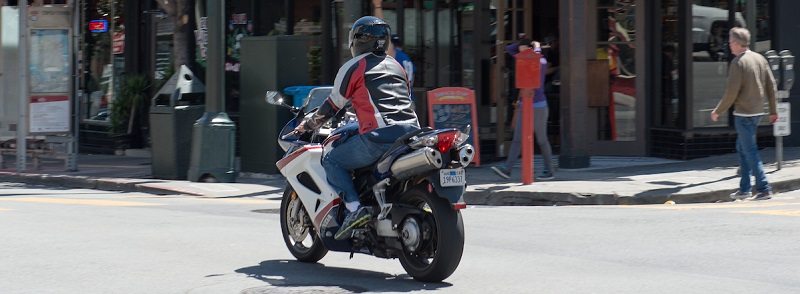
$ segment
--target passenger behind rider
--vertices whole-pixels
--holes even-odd
[[[372,216],[370,211],[361,205],[352,177],[353,170],[371,165],[390,149],[396,139],[409,132],[420,128],[418,118],[411,106],[410,92],[411,86],[400,64],[392,57],[386,54],[391,34],[389,25],[378,17],[366,16],[357,20],[353,25],[349,35],[349,45],[353,58],[345,63],[339,70],[335,79],[332,93],[311,117],[296,127],[295,131],[302,132],[312,129],[317,129],[334,116],[347,102],[351,103],[358,121],[358,128],[346,136],[345,142],[336,142],[336,147],[325,155],[322,162],[330,184],[343,200],[349,212],[334,237],[338,240],[345,240],[351,237],[353,229],[363,226],[371,220]]]

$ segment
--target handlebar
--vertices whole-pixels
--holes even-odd
[[[300,134],[302,133],[294,130],[283,136],[281,136],[281,139],[285,139],[284,140],[290,137],[292,137]]]

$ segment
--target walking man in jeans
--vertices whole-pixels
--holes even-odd
[[[771,198],[771,187],[767,181],[762,162],[759,157],[756,140],[756,131],[763,112],[763,106],[766,99],[769,106],[769,115],[770,123],[774,124],[778,118],[776,110],[776,83],[767,60],[760,54],[749,50],[750,32],[744,28],[735,27],[730,30],[729,37],[729,44],[732,53],[737,56],[730,62],[727,86],[724,96],[717,106],[711,113],[711,119],[716,122],[720,115],[726,113],[730,107],[734,105],[734,122],[737,133],[736,148],[740,159],[741,177],[739,189],[730,195],[732,199],[742,199],[751,197],[752,193],[751,175],[755,177],[755,188],[756,194],[749,200],[765,200]]]

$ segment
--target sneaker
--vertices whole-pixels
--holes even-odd
[[[499,166],[492,166],[491,169],[493,171],[498,175],[503,178],[508,179],[510,178],[510,171],[508,171],[505,167]]]
[[[752,196],[752,194],[751,192],[747,192],[737,191],[729,195],[732,200],[743,199],[748,198]]]
[[[367,223],[372,219],[372,215],[364,206],[360,207],[354,212],[349,213],[345,218],[339,230],[334,237],[337,240],[345,240],[350,238],[353,230],[356,228],[363,226]]]
[[[547,170],[544,170],[543,172],[539,174],[536,178],[540,180],[549,180],[554,179],[554,174],[551,172]]]
[[[768,190],[766,191],[758,192],[755,196],[749,199],[751,201],[767,200],[772,198],[772,192]]]

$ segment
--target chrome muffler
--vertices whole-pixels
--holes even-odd
[[[401,180],[411,176],[428,172],[440,168],[442,165],[443,160],[440,152],[430,147],[425,147],[400,157],[391,165],[390,170],[396,178]]]
[[[469,144],[465,144],[459,148],[458,156],[458,160],[462,167],[467,167],[472,161],[475,155],[475,151],[473,146]]]

